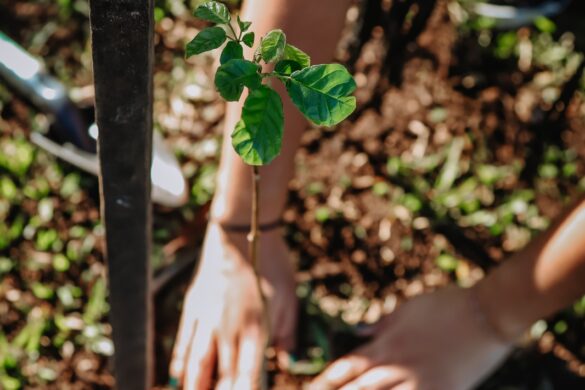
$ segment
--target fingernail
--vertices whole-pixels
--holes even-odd
[[[178,390],[179,386],[179,383],[178,378],[172,377],[170,377],[168,383],[168,387],[169,387],[174,390]]]
[[[291,362],[289,355],[286,351],[285,351],[280,350],[276,351],[276,359],[280,368],[284,369],[288,369],[289,366]]]
[[[293,352],[289,352],[288,355],[288,356],[290,363],[295,363],[299,361],[299,357],[297,353]]]

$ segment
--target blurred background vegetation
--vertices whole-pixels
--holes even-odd
[[[404,52],[402,85],[389,87],[371,104],[381,72],[381,31],[375,29],[355,66],[360,112],[338,130],[308,129],[297,162],[297,175],[290,188],[290,205],[285,214],[290,245],[298,256],[300,295],[331,318],[343,319],[344,323],[373,322],[394,308],[399,301],[453,282],[466,286],[481,278],[487,268],[525,245],[534,235],[545,229],[561,208],[585,190],[585,101],[583,7],[577,4],[556,18],[537,17],[533,25],[512,30],[499,30],[492,20],[469,13],[469,1],[439,1],[426,31]],[[29,140],[31,132],[48,130],[51,118],[37,110],[0,82],[0,388],[11,390],[23,388],[111,388],[114,383],[108,362],[113,353],[104,266],[104,228],[100,222],[97,179],[37,148]],[[206,208],[213,194],[224,108],[213,87],[212,55],[196,57],[185,64],[182,47],[201,27],[189,14],[201,1],[155,0],[155,129],[163,134],[179,160],[190,189],[189,204],[176,210],[155,206],[153,264],[156,272],[171,266],[178,249],[197,245],[201,239]],[[0,0],[0,30],[44,62],[48,71],[67,86],[72,100],[91,118],[93,98],[87,0]],[[535,324],[523,344],[507,364],[482,386],[487,389],[583,388],[585,380],[585,297],[555,317]],[[180,310],[180,291],[162,301],[166,324],[157,327],[158,344],[168,354]],[[304,353],[319,367],[332,355],[320,329],[311,328],[314,336]],[[346,47],[353,30],[348,28],[339,49],[339,59],[347,58]],[[359,1],[348,11],[348,26],[356,23]],[[240,1],[226,1],[236,11]]]

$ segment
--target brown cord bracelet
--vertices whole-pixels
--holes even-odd
[[[212,219],[210,222],[215,222],[219,226],[225,231],[230,233],[249,234],[251,229],[251,224],[229,224],[216,221]],[[261,232],[267,232],[283,226],[283,220],[280,218],[274,221],[258,225],[258,230]]]

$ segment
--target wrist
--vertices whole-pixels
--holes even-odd
[[[233,152],[230,145],[229,155],[222,163],[216,179],[216,188],[210,210],[210,218],[228,224],[247,224],[251,223],[252,205],[252,172],[250,167],[243,164],[238,156],[232,156]],[[279,165],[278,161],[270,166],[260,168],[259,214],[259,222],[263,224],[279,219],[283,214],[288,194],[288,176]]]
[[[489,275],[485,279],[481,281],[476,285],[472,287],[474,298],[479,311],[481,312],[482,321],[489,327],[499,340],[506,343],[513,344],[519,340],[522,335],[530,326],[532,322],[524,319],[520,317],[521,310],[518,310],[513,296],[514,292],[506,290],[501,284],[496,275]]]
[[[248,225],[234,225],[228,226],[211,218],[208,223],[205,240],[202,258],[203,263],[210,259],[213,262],[220,262],[236,264],[248,264],[249,246],[249,239],[248,241],[249,230]],[[260,239],[259,243],[260,247],[268,249],[274,246],[284,243],[284,235],[283,226],[280,220],[268,225],[260,225]]]
[[[251,208],[252,200],[251,195],[238,191],[238,195],[234,196],[223,192],[216,192],[212,202],[209,214],[209,220],[224,226],[246,226],[251,224]],[[271,196],[260,191],[259,218],[259,224],[264,225],[271,224],[281,219],[284,209],[284,202],[276,202]]]
[[[470,312],[473,319],[483,333],[489,335],[490,338],[500,344],[507,345],[515,344],[516,338],[509,334],[495,316],[490,307],[484,303],[485,298],[480,295],[479,285],[475,285],[466,290],[467,294],[467,301]]]

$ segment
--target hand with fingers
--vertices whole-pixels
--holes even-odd
[[[572,303],[585,293],[585,242],[582,238],[585,227],[585,198],[582,197],[564,211],[548,230],[535,238],[525,247],[492,271],[471,289],[449,288],[413,299],[381,322],[374,341],[350,355],[335,362],[311,384],[313,389],[321,390],[333,388],[349,389],[440,390],[468,390],[488,373],[507,355],[513,344],[536,320],[547,317]]]
[[[258,291],[252,266],[246,261],[247,245],[245,234],[226,233],[218,224],[211,223],[208,229],[198,272],[186,295],[182,317],[170,368],[171,378],[184,390],[215,389],[227,390],[236,389],[249,390],[258,388],[262,361],[267,335],[263,327],[262,301]],[[269,301],[270,322],[273,326],[272,342],[278,350],[285,351],[293,346],[297,312],[297,304],[294,288],[293,272],[288,261],[289,253],[279,228],[262,234],[260,252],[260,265],[263,289]]]
[[[505,342],[478,316],[472,290],[457,288],[448,288],[443,290],[416,298],[406,303],[395,312],[382,320],[376,327],[376,334],[372,342],[335,362],[311,384],[310,389],[319,390],[334,389],[353,390],[362,389],[375,390],[382,389],[405,390],[467,390],[488,373],[507,355],[511,348],[511,343]]]

